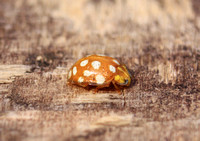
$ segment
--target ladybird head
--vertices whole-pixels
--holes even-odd
[[[125,86],[129,86],[131,82],[131,77],[129,76],[131,76],[127,69],[125,65],[124,65],[117,67],[117,73],[114,78],[114,80],[118,85]]]

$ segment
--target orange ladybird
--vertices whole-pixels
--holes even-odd
[[[108,87],[109,87],[111,83],[115,86],[116,89],[118,89],[124,86],[129,86],[131,82],[131,77],[125,65],[121,64],[115,59],[111,57],[99,55],[90,55],[79,60],[71,67],[68,73],[68,83],[71,84],[75,84],[80,86],[85,87],[89,85],[93,86],[97,86],[96,91],[101,88]]]

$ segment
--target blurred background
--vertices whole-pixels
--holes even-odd
[[[22,51],[27,52],[33,56],[35,51],[41,51],[41,49],[53,48],[64,51],[67,57],[80,58],[88,54],[96,53],[100,53],[119,57],[124,55],[131,56],[134,51],[149,42],[153,43],[154,41],[164,48],[170,48],[180,45],[185,45],[197,48],[199,45],[200,14],[199,5],[199,0],[115,0],[78,0],[80,1],[62,0],[57,1],[53,0],[18,0],[14,1],[10,0],[1,0],[1,9],[0,7],[1,23],[0,30],[1,46],[10,46],[8,50],[17,53],[26,58],[20,59],[25,61],[27,57],[21,54]],[[1,56],[1,62],[10,61],[5,57],[8,54],[5,54]],[[6,40],[14,41],[7,45]],[[21,60],[11,60],[17,62]]]

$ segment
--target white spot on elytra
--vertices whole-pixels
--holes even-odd
[[[71,77],[71,72],[72,74],[71,69],[68,74],[68,79],[72,78]]]
[[[79,83],[81,83],[85,80],[81,77],[79,77],[78,80]]]
[[[100,65],[101,67],[101,62],[97,61],[94,61],[91,63],[93,68],[95,69],[99,69]]]
[[[106,81],[105,80],[104,76],[100,75],[98,75],[97,74],[96,79],[97,84],[102,84]]]
[[[88,64],[88,60],[85,60],[81,62],[80,65],[81,67],[82,65],[82,67],[87,65]]]
[[[116,60],[114,58],[113,61],[114,62],[119,65],[121,64]]]
[[[111,72],[115,73],[116,72],[116,68],[114,66],[110,65],[109,64],[109,68]]]
[[[86,70],[83,72],[83,75],[87,77],[93,74],[93,72]]]
[[[77,67],[75,66],[73,69],[73,75],[76,75],[77,71]]]

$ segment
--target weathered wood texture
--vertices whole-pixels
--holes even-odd
[[[23,75],[26,73],[30,72],[30,68],[31,68],[30,66],[20,65],[0,65],[0,84],[9,83],[13,82],[15,78]]]
[[[200,137],[200,19],[199,0],[108,0],[81,0],[77,1],[67,0],[56,1],[52,0],[0,0],[0,141],[7,141],[13,140],[22,141],[80,140],[104,141],[127,140],[191,140],[198,141]],[[67,71],[76,60],[82,57],[93,53],[109,55],[118,59],[127,65],[133,77],[133,81],[130,87],[123,90],[123,94],[119,95],[113,88],[104,89],[95,94],[90,90],[75,86],[66,85]]]

